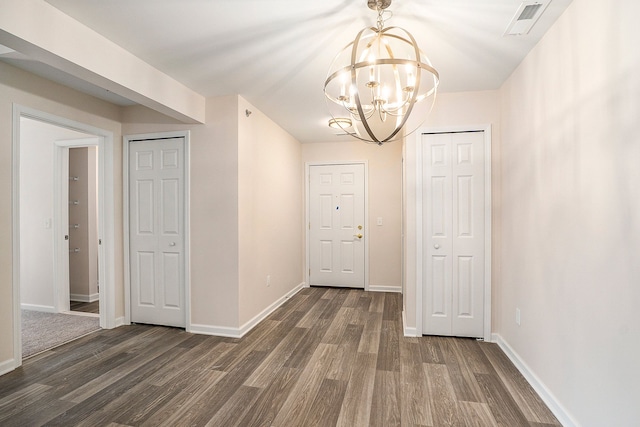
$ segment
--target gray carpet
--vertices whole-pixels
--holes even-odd
[[[24,358],[34,355],[43,351],[60,345],[99,329],[99,318],[91,316],[47,313],[27,310],[22,310],[22,353]]]

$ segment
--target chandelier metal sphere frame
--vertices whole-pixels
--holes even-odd
[[[377,26],[364,28],[357,35],[335,58],[330,68],[324,84],[324,91],[331,116],[331,127],[338,127],[348,134],[363,141],[380,145],[384,143],[398,140],[416,130],[424,120],[433,106],[440,76],[427,57],[419,48],[413,36],[407,31],[398,27],[384,27],[384,15],[392,0],[368,0],[368,7],[378,12]],[[406,126],[412,113],[417,118],[412,120],[412,129],[407,131]]]

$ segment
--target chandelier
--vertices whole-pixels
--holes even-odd
[[[392,0],[368,0],[368,7],[377,12],[377,26],[362,29],[353,40],[334,59],[324,84],[324,91],[331,116],[329,125],[363,141],[380,145],[403,138],[418,128],[432,107],[439,82],[439,75],[426,56],[419,48],[413,36],[407,31],[398,27],[384,27],[384,15],[392,12],[386,11]],[[413,114],[415,118],[408,119]]]

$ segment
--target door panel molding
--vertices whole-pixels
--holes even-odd
[[[184,173],[184,182],[183,186],[184,196],[184,237],[183,241],[184,267],[182,272],[184,285],[185,328],[187,332],[191,332],[191,300],[190,267],[190,256],[189,252],[190,244],[190,131],[174,131],[143,134],[137,134],[123,136],[123,222],[124,244],[124,293],[125,311],[124,324],[131,324],[131,286],[130,241],[129,165],[130,159],[130,144],[135,141],[178,138],[184,138],[184,157],[183,161]],[[168,156],[162,161],[168,166],[172,166],[173,157]]]
[[[369,230],[368,191],[368,160],[357,160],[355,161],[335,161],[313,162],[305,162],[305,221],[304,225],[305,229],[305,268],[304,275],[305,279],[304,286],[310,287],[310,275],[309,273],[311,264],[310,255],[310,228],[309,226],[311,217],[310,210],[310,177],[311,167],[316,166],[358,165],[364,165],[364,230]],[[364,290],[369,290],[369,238],[364,240]]]
[[[427,134],[456,133],[469,132],[484,132],[484,184],[485,190],[484,203],[485,207],[484,220],[485,239],[484,244],[484,312],[483,337],[485,341],[491,341],[491,297],[492,293],[491,274],[491,239],[492,235],[491,220],[492,216],[491,171],[491,125],[480,125],[478,126],[460,126],[437,128],[422,128],[417,131],[414,138],[415,152],[415,210],[416,217],[415,226],[415,244],[416,256],[415,260],[416,288],[415,308],[416,312],[416,335],[420,337],[423,333],[423,320],[424,312],[423,307],[424,253],[423,224],[422,220],[424,212],[423,205],[423,160],[425,155],[422,145],[422,135]],[[467,155],[463,150],[458,153],[460,160],[464,161]]]

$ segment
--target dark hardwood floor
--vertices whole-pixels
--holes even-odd
[[[84,312],[88,313],[99,314],[99,301],[95,301],[90,303],[74,301],[70,301],[70,311]]]
[[[27,360],[22,368],[0,377],[0,426],[56,425],[61,426],[335,426],[482,426],[529,427],[558,426],[558,422],[516,369],[496,345],[468,339],[434,337],[406,338],[402,336],[401,313],[401,295],[338,289],[308,288],[301,291],[240,340],[191,334],[179,329],[138,325],[100,331]]]

